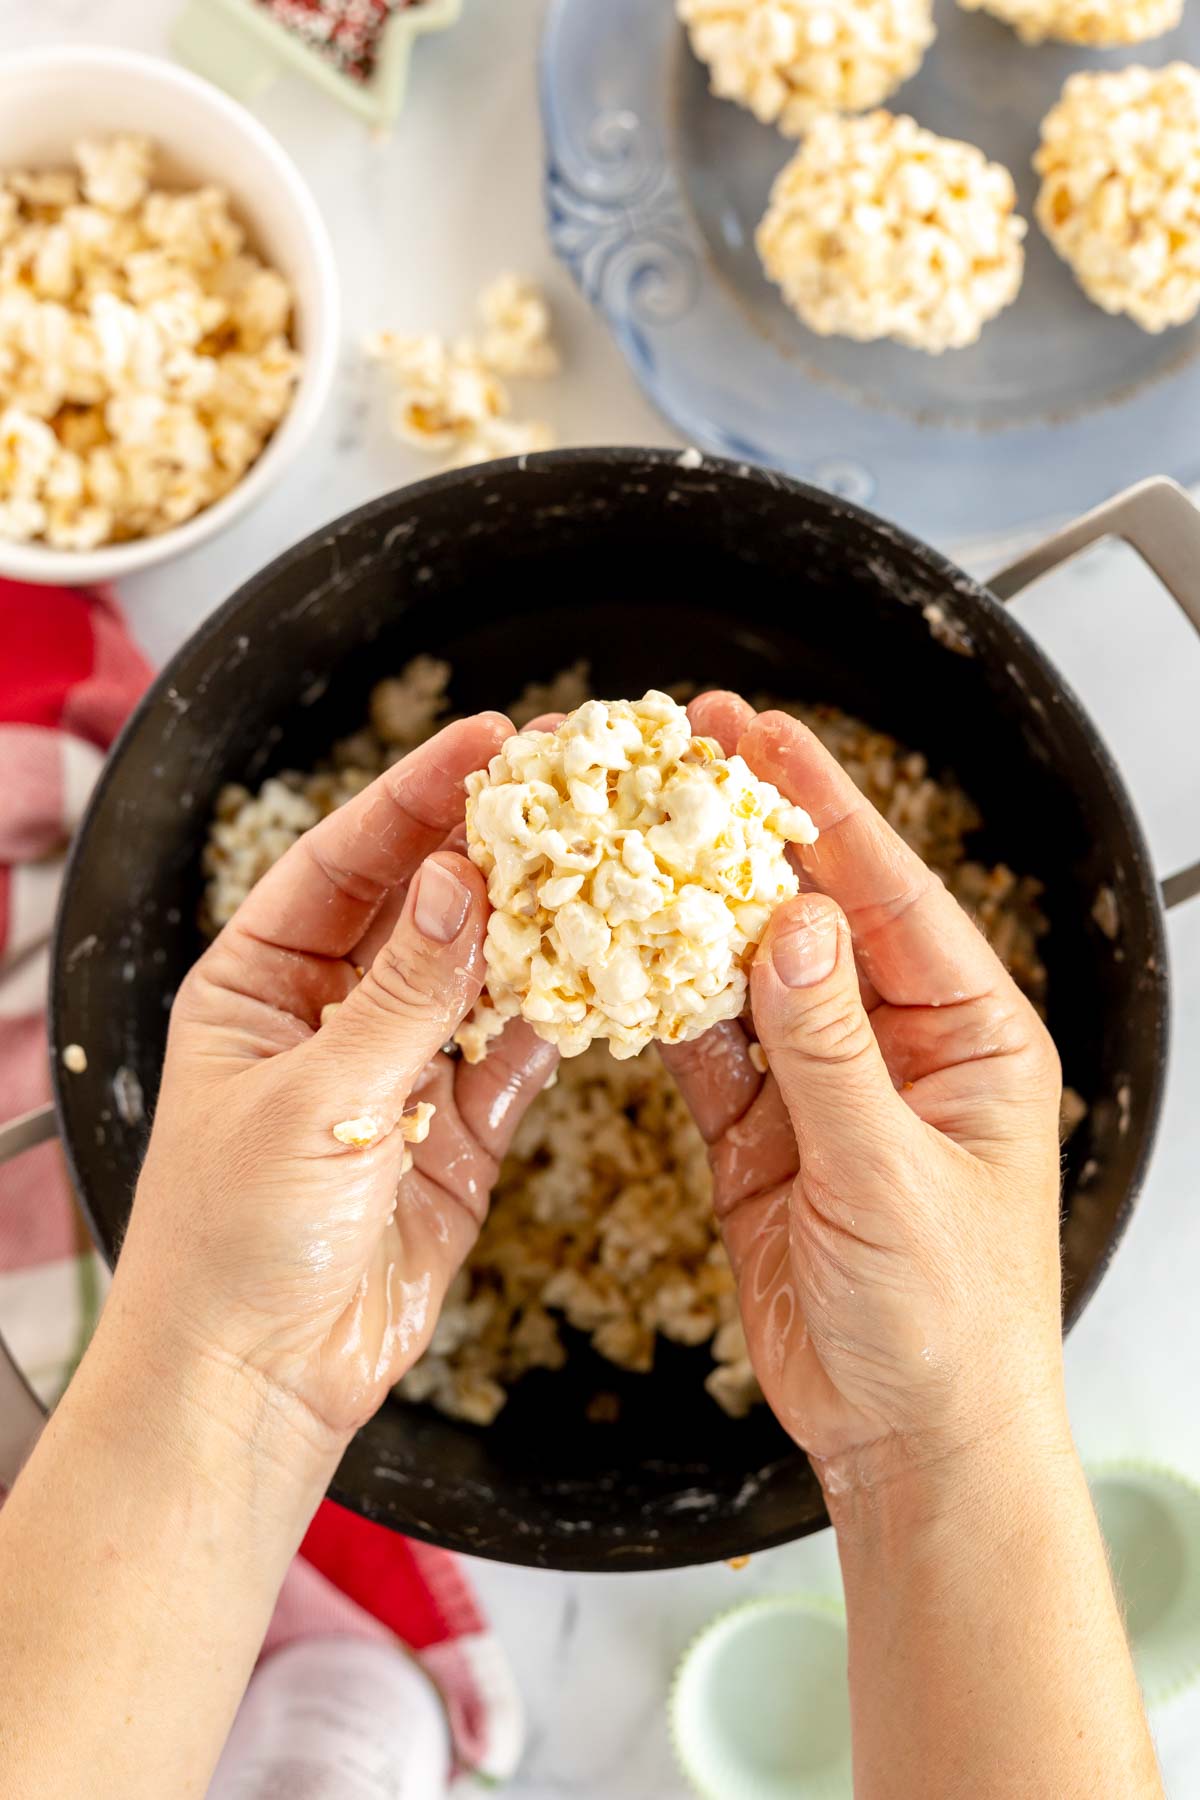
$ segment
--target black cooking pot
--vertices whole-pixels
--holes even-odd
[[[1159,1111],[1167,1041],[1168,985],[1160,891],[1120,775],[1073,693],[999,602],[1044,568],[1110,531],[1128,536],[1157,567],[1199,628],[1200,519],[1180,489],[1155,481],[1088,518],[985,589],[921,544],[850,505],[772,474],[662,453],[613,450],[554,453],[442,476],[367,504],[280,557],[208,619],[155,682],[115,747],[82,824],[66,878],[55,943],[51,1041],[61,1135],[98,1243],[111,1259],[122,1236],[155,1102],[171,996],[199,948],[200,847],[220,785],[312,763],[363,719],[372,683],[422,651],[450,661],[456,709],[504,706],[526,685],[586,656],[596,691],[617,696],[684,679],[834,702],[927,752],[935,769],[953,767],[986,818],[978,852],[1046,880],[1050,1021],[1067,1073],[1090,1107],[1067,1152],[1064,1222],[1066,1325],[1076,1319],[1112,1256],[1143,1178]],[[643,1569],[726,1557],[789,1540],[827,1522],[809,1465],[762,1408],[741,1423],[724,1418],[701,1388],[707,1353],[663,1346],[652,1377],[622,1375],[579,1343],[565,1371],[528,1375],[492,1428],[479,1430],[391,1402],[348,1448],[332,1492],[346,1504],[397,1529],[470,1553],[565,1569]],[[619,1423],[588,1424],[583,1403],[600,1386],[620,1394]],[[1092,917],[1103,887],[1116,895],[1116,943]],[[60,1051],[69,1042],[86,1047],[86,1074],[60,1076]],[[1200,888],[1196,868],[1170,884],[1173,898]]]

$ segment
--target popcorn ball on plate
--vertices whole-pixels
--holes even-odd
[[[967,11],[983,10],[1014,29],[1024,42],[1036,45],[1046,40],[1103,48],[1148,41],[1174,28],[1182,18],[1183,0],[958,0]]]
[[[713,93],[746,106],[762,123],[776,123],[787,136],[799,136],[815,116],[825,110],[857,111],[879,104],[915,72],[934,37],[931,0],[676,0],[678,16],[688,29],[693,51],[709,68]]]
[[[552,732],[528,731],[509,739],[487,768],[467,777],[468,854],[487,877],[492,908],[485,947],[490,999],[502,1018],[521,1014],[566,1056],[578,1055],[596,1038],[607,1038],[614,1057],[631,1057],[653,1040],[684,1042],[743,1010],[748,966],[774,906],[798,892],[798,880],[785,855],[788,842],[812,843],[818,834],[807,814],[757,778],[739,756],[724,759],[713,739],[693,738],[686,712],[662,692],[651,691],[637,703],[588,701]]]
[[[1200,71],[1180,62],[1161,69],[1134,67],[1106,73],[1078,73],[1068,78],[1059,101],[1042,122],[1041,144],[1033,163],[1042,181],[1036,205],[1036,219],[1089,298],[1109,314],[1125,313],[1146,331],[1155,332],[1190,321],[1200,307]]]
[[[755,241],[766,272],[804,323],[820,335],[842,335],[861,341],[887,338],[933,353],[975,343],[984,324],[1016,298],[1023,274],[1025,222],[1015,214],[1015,191],[1010,173],[972,145],[936,136],[906,117],[879,111],[855,120],[828,114],[815,122],[799,150],[777,177]]]

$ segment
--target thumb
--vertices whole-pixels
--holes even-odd
[[[878,1130],[902,1135],[912,1118],[895,1091],[860,995],[849,924],[837,904],[821,894],[808,894],[787,903],[774,913],[751,970],[750,997],[755,1026],[801,1147],[819,1144],[826,1154],[860,1155]]]
[[[483,877],[463,856],[443,851],[426,858],[412,881],[399,918],[361,982],[303,1049],[314,1070],[319,1069],[325,1092],[352,1111],[370,1116],[385,1130],[392,1128],[419,1073],[439,1051],[479,996],[484,972],[483,947],[487,909]]]

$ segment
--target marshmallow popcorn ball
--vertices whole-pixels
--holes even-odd
[[[507,740],[488,767],[467,777],[468,854],[486,876],[492,907],[485,946],[489,997],[500,1019],[521,1015],[570,1058],[601,1037],[619,1060],[633,1056],[654,1040],[681,1043],[740,1013],[746,1000],[749,961],[774,908],[799,890],[786,854],[788,843],[811,844],[818,834],[809,816],[755,776],[739,756],[724,758],[714,740],[693,736],[685,710],[665,694],[651,690],[637,702],[586,701],[554,731],[525,731]]]
[[[1042,179],[1036,206],[1038,222],[1089,298],[1109,314],[1126,314],[1148,333],[1189,322],[1200,308],[1200,71],[1182,62],[1160,68],[1132,67],[1110,72],[1072,74],[1059,101],[1043,121],[1034,167]]]
[[[0,174],[0,537],[78,551],[162,532],[187,520],[230,490],[253,464],[290,405],[301,364],[290,338],[292,295],[285,278],[250,252],[223,190],[213,185],[181,193],[152,186],[153,148],[148,138],[132,135],[78,143],[74,168]]]
[[[1048,40],[1097,48],[1105,48],[1148,41],[1176,27],[1183,14],[1183,0],[958,0],[966,11],[983,10],[1014,29],[1025,44],[1036,45]]]
[[[879,104],[915,72],[934,37],[931,0],[676,0],[678,17],[686,25],[695,55],[709,67],[712,92],[747,107],[762,123],[775,123],[786,136],[800,136],[816,115],[827,110],[858,111]]]
[[[829,114],[815,122],[799,150],[778,175],[755,240],[765,271],[803,322],[816,333],[867,341],[885,338],[932,353],[975,343],[984,324],[1015,299],[1023,277],[1025,222],[1015,214],[1016,194],[1010,173],[971,145],[937,136],[908,117],[881,111],[850,120]]]

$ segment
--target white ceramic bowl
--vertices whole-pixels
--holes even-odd
[[[338,355],[340,303],[332,248],[321,216],[300,174],[272,136],[245,110],[213,86],[161,59],[105,48],[81,47],[32,51],[0,58],[0,168],[66,165],[79,137],[135,131],[151,136],[158,150],[155,179],[167,186],[197,186],[210,182],[225,186],[256,250],[290,281],[295,297],[295,337],[303,362],[291,408],[258,459],[228,494],[184,523],[159,535],[79,553],[0,540],[0,574],[28,582],[76,584],[110,581],[190,549],[224,528],[268,490],[308,439],[328,395]]]

